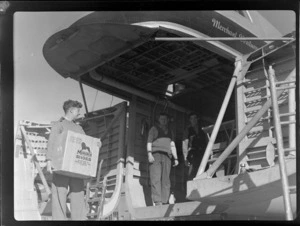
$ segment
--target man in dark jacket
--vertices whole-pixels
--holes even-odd
[[[187,166],[189,167],[188,178],[190,180],[192,180],[196,175],[202,159],[205,151],[207,141],[205,136],[206,136],[201,127],[199,122],[198,121],[198,117],[196,113],[193,112],[189,114],[189,118],[190,124],[186,129],[184,132],[182,145],[183,153],[186,165]]]
[[[66,211],[66,203],[68,191],[69,188],[71,203],[71,220],[84,220],[84,205],[84,180],[79,178],[74,178],[67,176],[55,173],[55,171],[58,167],[58,157],[57,153],[64,150],[55,150],[59,148],[56,143],[62,133],[69,130],[81,134],[85,134],[81,126],[77,124],[73,121],[79,116],[80,109],[82,106],[81,102],[70,100],[64,102],[63,108],[65,115],[56,122],[52,127],[48,142],[47,153],[47,170],[51,173],[53,173],[52,190],[52,220],[67,220]]]

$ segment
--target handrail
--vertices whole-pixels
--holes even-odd
[[[229,129],[230,128],[234,127],[235,123],[235,120],[231,120],[229,121],[223,122],[220,126],[220,131],[223,130],[227,129],[227,125]],[[207,133],[209,133],[213,131],[214,125],[215,124],[207,126],[206,127],[202,127],[202,130]]]
[[[37,158],[30,141],[26,134],[24,127],[25,126],[20,126],[21,131],[24,137],[26,143],[28,144],[30,152],[31,152],[32,158],[37,169],[40,177],[45,188],[47,195],[50,196],[51,192],[46,180],[46,179],[40,166]]]

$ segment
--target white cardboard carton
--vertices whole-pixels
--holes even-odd
[[[72,177],[83,178],[95,177],[97,169],[98,161],[99,151],[101,147],[101,143],[100,139],[85,135],[73,132],[74,131],[67,131],[62,134],[58,142],[61,143],[57,145],[57,152],[60,153],[57,163],[58,163],[58,167],[54,171],[56,173]]]

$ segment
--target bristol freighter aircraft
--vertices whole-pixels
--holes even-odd
[[[87,134],[102,139],[97,176],[90,181],[86,189],[86,200],[88,208],[87,219],[96,220],[107,219],[140,220],[163,219],[197,219],[202,220],[229,219],[292,219],[296,217],[295,103],[295,33],[282,34],[256,11],[119,11],[117,12],[93,12],[74,22],[71,26],[52,35],[43,45],[43,54],[49,65],[64,78],[70,78],[79,82],[84,99],[86,103],[82,84],[123,99],[125,101],[112,107],[90,112],[85,103],[85,117],[79,120]],[[148,131],[157,121],[157,115],[162,111],[167,112],[171,117],[170,125],[175,134],[179,166],[171,168],[171,191],[176,199],[175,203],[158,206],[154,206],[151,199],[151,192],[146,144]],[[182,148],[183,131],[188,124],[188,114],[191,110],[198,114],[203,125],[202,129],[207,136],[207,146],[196,177],[192,180],[186,180]],[[45,214],[47,205],[40,205],[40,215]],[[35,126],[27,122],[24,127],[29,132]]]

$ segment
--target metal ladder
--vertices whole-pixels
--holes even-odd
[[[244,107],[244,111],[240,111],[241,114],[245,113],[243,118],[241,115],[241,119],[246,125],[250,121],[266,102],[270,102],[270,106],[265,113],[247,134],[246,139],[242,141],[239,148],[241,152],[246,153],[239,161],[247,165],[247,169],[252,170],[257,170],[272,167],[278,159],[276,151],[275,127],[274,126],[272,114],[272,107],[270,85],[267,71],[264,66],[261,68],[263,69],[257,68],[249,72],[244,90],[242,92],[244,93],[244,97],[240,102],[240,104],[245,103]],[[292,88],[296,86],[290,87],[285,86],[278,88],[277,97],[279,101],[278,104],[281,112],[286,112],[279,115],[282,118],[283,134],[282,138],[285,145],[289,142],[291,143],[296,143],[291,141],[291,136],[288,136],[287,130],[291,130],[290,127],[295,126],[288,123],[286,118],[295,117],[295,110],[286,109],[290,107],[290,96],[287,92],[288,88]],[[290,72],[292,68],[288,60],[285,60],[276,62],[276,66],[280,73],[277,79],[282,81],[275,84],[279,85],[286,85],[290,83],[291,79],[294,75],[294,72]],[[236,172],[239,172],[241,166],[237,166]],[[295,145],[289,145],[294,149]],[[259,77],[258,74],[262,74]]]
[[[103,161],[103,159],[101,159],[98,170],[97,175],[96,182],[92,183],[92,179],[87,183],[86,192],[86,204],[88,207],[87,219],[92,220],[99,220],[101,217],[103,213],[103,207],[105,199],[106,187],[106,183],[107,179],[108,178],[104,177],[103,181],[100,182],[100,178]]]
[[[277,95],[277,90],[288,89],[295,88],[295,85],[293,85],[282,87],[276,87],[276,85],[280,85],[294,83],[296,82],[294,81],[275,82],[275,72],[271,65],[269,67],[268,73],[268,78],[270,83],[270,87],[272,103],[273,115],[273,122],[275,130],[276,137],[277,143],[277,149],[279,164],[281,179],[283,193],[286,218],[286,220],[293,220],[293,216],[289,191],[289,187],[284,156],[285,156],[285,152],[295,151],[297,149],[293,148],[284,149],[283,144],[282,130],[281,125],[295,123],[294,120],[283,122],[280,121],[280,117],[285,116],[290,116],[296,113],[291,113],[280,115],[279,113],[279,109]]]

